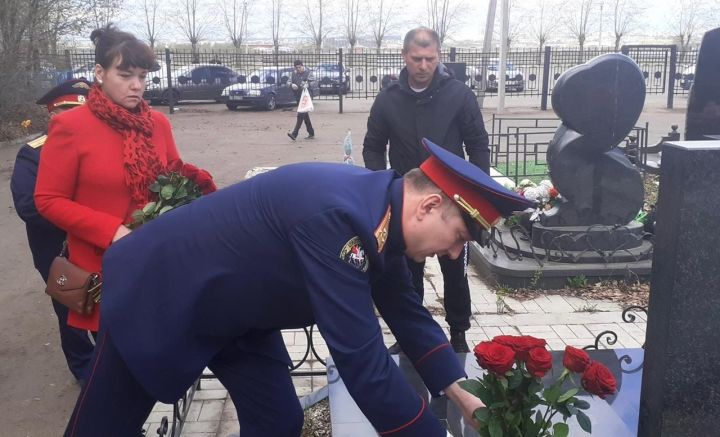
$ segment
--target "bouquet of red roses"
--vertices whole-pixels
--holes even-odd
[[[579,374],[581,386],[586,392],[603,398],[616,392],[616,380],[604,365],[592,361],[585,351],[567,345],[563,359],[564,369],[559,377],[545,389],[541,380],[552,367],[552,355],[547,351],[545,340],[529,336],[502,336],[475,345],[474,353],[480,366],[489,371],[480,379],[463,381],[459,384],[467,391],[481,399],[486,406],[475,411],[474,416],[480,424],[479,434],[483,437],[565,437],[569,435],[568,419],[574,415],[583,431],[591,432],[591,421],[583,411],[590,407],[589,402],[575,397],[580,391],[573,376]],[[571,383],[572,388],[563,388],[566,381]],[[558,413],[562,416],[562,421],[557,417]]]
[[[149,186],[150,200],[144,207],[133,212],[133,221],[129,227],[135,228],[171,210],[191,202],[191,201],[217,190],[210,173],[191,164],[184,163],[179,159],[170,163],[164,172],[158,175],[156,181]]]

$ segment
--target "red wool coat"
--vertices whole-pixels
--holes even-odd
[[[35,193],[35,201],[38,211],[47,219],[66,232],[71,262],[88,271],[100,273],[103,253],[109,246],[118,227],[132,221],[131,213],[142,206],[134,202],[126,185],[123,160],[123,136],[93,115],[88,106],[82,106],[53,117],[50,124],[48,139],[42,150]],[[168,119],[161,113],[152,110],[152,116],[155,126],[151,142],[157,151],[162,167],[179,158]],[[67,324],[83,329],[98,331],[100,307],[96,306],[91,316],[81,316],[70,311]]]

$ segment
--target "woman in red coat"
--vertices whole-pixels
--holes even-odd
[[[100,272],[102,255],[111,243],[131,232],[126,223],[132,222],[131,213],[147,204],[150,192],[148,188],[169,163],[179,159],[170,124],[163,114],[150,109],[142,98],[147,72],[159,69],[155,55],[147,45],[128,33],[107,26],[92,32],[91,38],[95,44],[96,80],[89,94],[87,104],[53,118],[40,162],[35,200],[39,212],[50,221],[66,231],[70,261],[89,272]],[[68,325],[97,332],[100,308],[95,306],[93,313],[86,317],[70,312]]]

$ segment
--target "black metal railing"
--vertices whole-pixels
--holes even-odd
[[[285,70],[275,81],[287,77],[295,59],[301,59],[316,77],[320,91],[316,99],[327,100],[338,100],[341,112],[343,99],[373,99],[391,80],[396,80],[404,65],[401,50],[368,51],[348,53],[341,50],[287,53],[247,52],[240,50],[224,50],[200,51],[173,49],[166,49],[156,52],[161,70],[150,75],[149,82],[170,87],[170,83],[197,91],[210,87],[219,96],[219,90],[234,83],[246,83],[266,69]],[[614,52],[609,48],[567,49],[546,46],[542,49],[519,49],[508,52],[506,75],[506,97],[511,98],[519,96],[541,96],[541,109],[547,109],[547,102],[556,81],[564,71],[602,54]],[[697,49],[678,50],[677,46],[639,45],[622,46],[621,52],[631,57],[643,71],[648,94],[668,94],[668,108],[673,106],[673,95],[686,95],[694,80],[694,68],[697,57]],[[451,67],[457,78],[463,81],[479,95],[497,95],[499,52],[483,52],[479,50],[450,48],[442,51],[440,59]],[[93,81],[94,55],[93,50],[67,50],[60,54],[32,56],[27,70],[33,78],[48,88],[64,80],[81,77]],[[207,67],[199,70],[191,67]]]

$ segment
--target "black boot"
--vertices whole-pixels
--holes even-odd
[[[461,330],[451,329],[450,332],[450,343],[456,353],[469,353],[470,351],[467,343],[465,337],[465,332]]]

